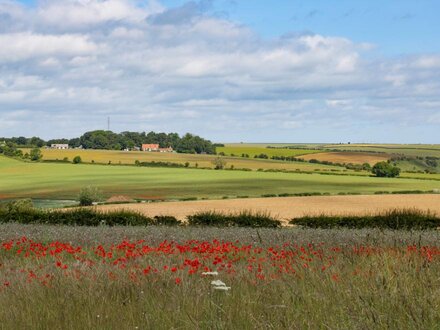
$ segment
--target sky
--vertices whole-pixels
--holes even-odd
[[[78,136],[89,130],[107,129],[107,117],[111,120],[111,131],[191,132],[218,142],[327,142],[440,143],[440,2],[432,0],[409,1],[405,0],[332,1],[324,0],[206,0],[196,1],[174,0],[50,0],[36,1],[0,0],[0,136],[39,136],[46,139]]]

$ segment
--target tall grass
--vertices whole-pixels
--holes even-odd
[[[176,286],[174,273],[164,273],[159,277],[145,278],[135,281],[123,270],[108,264],[100,264],[91,269],[75,266],[75,259],[68,266],[85,275],[78,281],[70,273],[60,269],[50,287],[27,283],[27,273],[17,272],[15,280],[23,279],[21,286],[0,289],[0,317],[2,329],[237,329],[386,329],[437,329],[440,321],[440,298],[436,284],[440,268],[440,260],[434,258],[429,264],[417,254],[406,255],[407,246],[439,243],[440,233],[434,231],[402,232],[371,230],[342,230],[328,231],[317,229],[260,229],[258,239],[256,229],[230,228],[171,228],[166,227],[134,228],[122,227],[76,228],[73,235],[72,227],[7,224],[0,226],[0,240],[28,234],[39,239],[80,242],[85,245],[93,246],[98,237],[106,247],[122,237],[131,240],[143,238],[150,244],[165,239],[181,241],[188,239],[209,240],[214,237],[220,240],[231,240],[238,237],[243,244],[253,244],[254,248],[296,243],[308,250],[308,243],[323,250],[357,246],[390,247],[389,253],[355,254],[346,249],[335,259],[329,272],[305,268],[298,264],[296,275],[282,277],[276,281],[256,282],[249,273],[247,261],[239,262],[234,275],[220,274],[219,278],[232,288],[229,292],[213,291],[209,277],[180,275],[182,282]],[[6,257],[1,253],[0,279],[5,279],[11,269],[28,269],[37,266],[46,271],[52,270],[54,265],[41,258],[37,264],[21,256]],[[171,255],[165,258],[146,258],[143,264],[160,268],[165,264],[182,263],[181,257]],[[114,272],[118,279],[109,280],[108,272]],[[83,235],[89,235],[86,241]]]

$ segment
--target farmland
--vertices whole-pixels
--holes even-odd
[[[227,145],[224,147],[217,147],[217,153],[223,153],[230,156],[233,155],[239,156],[243,154],[248,154],[250,158],[262,154],[266,154],[269,158],[273,156],[289,156],[298,157],[296,156],[311,154],[320,152],[319,150],[307,149],[294,149],[272,148],[268,148],[261,145],[254,146],[248,145],[243,146],[239,145]]]
[[[147,168],[131,166],[96,165],[21,162],[0,156],[0,188],[1,198],[10,198],[31,197],[53,199],[74,199],[81,188],[87,185],[94,185],[102,189],[107,197],[114,195],[126,195],[133,198],[146,199],[170,199],[194,197],[201,198],[219,199],[225,196],[231,197],[242,196],[257,197],[267,194],[281,194],[314,192],[334,194],[342,193],[354,193],[371,194],[377,191],[428,190],[438,189],[440,185],[438,181],[400,178],[396,179],[364,177],[360,176],[345,176],[293,173],[284,173],[233,171],[220,171],[197,169],[173,168]]]
[[[440,215],[440,194],[420,194],[416,195],[410,194],[403,195],[372,195],[350,196],[325,196],[269,198],[256,198],[217,200],[211,200],[176,202],[164,202],[160,203],[107,205],[97,206],[98,210],[109,212],[120,210],[136,211],[150,217],[158,215],[171,215],[182,221],[190,215],[202,212],[213,211],[231,213],[237,213],[249,210],[256,212],[269,213],[277,218],[285,221],[307,215],[366,215],[377,214],[392,209],[405,209],[414,208],[435,213]]]
[[[320,161],[326,161],[334,163],[346,164],[348,163],[357,164],[361,164],[368,163],[372,166],[378,162],[390,160],[390,156],[386,154],[380,154],[361,152],[320,152],[322,153],[310,154],[299,157],[306,160],[316,159]]]
[[[262,229],[257,232],[249,229],[187,228],[155,227],[150,228],[100,227],[96,228],[9,224],[0,226],[0,256],[2,263],[0,269],[0,318],[4,328],[122,329],[167,328],[193,329],[198,328],[238,328],[242,329],[263,328],[320,328],[324,324],[331,328],[403,328],[435,329],[440,321],[437,307],[440,303],[438,292],[433,287],[440,269],[439,231],[404,232],[369,230],[356,230]]]
[[[71,161],[76,156],[80,156],[83,162],[88,163],[104,164],[125,165],[133,165],[136,160],[143,162],[169,162],[183,165],[187,162],[189,167],[214,168],[212,161],[217,157],[213,155],[206,155],[171,153],[143,152],[131,151],[132,152],[105,150],[64,150],[42,149],[43,160],[57,160],[61,161],[65,158]],[[286,162],[262,159],[230,157],[223,157],[226,162],[226,167],[243,168],[255,170],[260,169],[290,170],[293,171],[297,170],[304,171],[341,171],[341,167],[316,164],[312,164],[300,162]],[[23,152],[30,152],[27,148]]]
[[[341,145],[335,144],[337,145],[323,145],[322,148],[325,149],[334,149],[348,151],[381,152],[379,153],[398,154],[402,154],[408,156],[421,157],[432,156],[436,157],[440,157],[440,145],[407,145],[385,144],[347,144]]]

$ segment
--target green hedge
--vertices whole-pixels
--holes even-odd
[[[275,228],[281,226],[281,222],[275,219],[269,215],[265,213],[254,213],[247,211],[242,212],[235,214],[225,214],[217,212],[211,211],[206,212],[201,212],[191,215],[187,217],[189,225],[204,226],[229,227],[252,227],[256,228],[261,227]]]
[[[322,228],[326,229],[331,228],[350,228],[355,229],[366,228],[399,229],[409,230],[416,229],[435,229],[440,227],[440,218],[433,213],[415,210],[394,210],[379,215],[365,216],[329,216],[325,215],[315,216],[308,216],[291,220],[289,224],[298,225],[311,228]]]
[[[128,211],[101,212],[91,209],[78,209],[62,211],[58,210],[54,211],[34,209],[10,210],[4,208],[0,210],[0,223],[4,223],[13,222],[25,224],[48,224],[65,225],[88,226],[108,225],[109,226],[121,225],[128,226],[164,225],[179,225],[182,223],[175,218],[168,216],[159,216],[152,218],[147,217],[139,213]]]

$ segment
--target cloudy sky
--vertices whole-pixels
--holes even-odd
[[[36,1],[0,0],[0,136],[36,135],[44,138],[75,137],[88,130],[107,129],[107,117],[111,117],[111,129],[118,132],[126,130],[141,131],[192,132],[219,142],[367,142],[440,143],[440,2],[436,0],[337,0],[211,0],[195,1],[173,0],[48,0]]]

